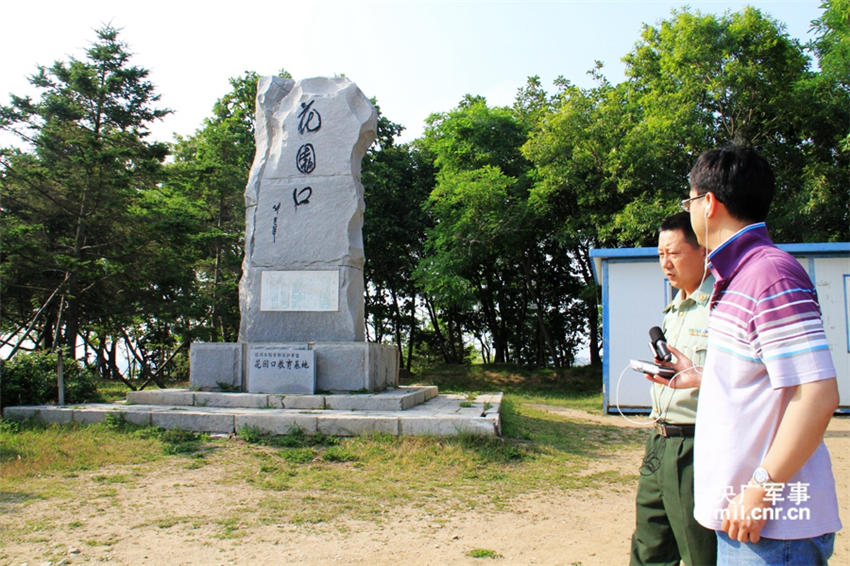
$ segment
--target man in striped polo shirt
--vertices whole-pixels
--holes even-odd
[[[674,382],[673,387],[701,387],[695,439],[695,517],[699,523],[718,532],[718,564],[825,565],[832,553],[835,532],[841,528],[830,458],[821,438],[839,402],[836,377],[822,323],[814,285],[797,260],[774,246],[764,223],[774,192],[774,175],[766,160],[750,148],[731,146],[703,153],[690,172],[690,198],[683,202],[699,241],[709,250],[709,267],[716,279],[711,301],[708,350],[702,372],[676,350],[675,370],[683,372]]]

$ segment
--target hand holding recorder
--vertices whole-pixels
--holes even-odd
[[[657,326],[650,329],[650,348],[655,358],[655,363],[638,360],[630,360],[630,367],[635,370],[644,373],[649,380],[675,389],[699,387],[701,383],[701,373],[697,372],[692,362],[674,347],[668,345],[661,329]]]

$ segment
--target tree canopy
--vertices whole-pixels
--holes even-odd
[[[153,297],[162,302],[179,282],[152,268],[158,261],[161,240],[145,220],[150,215],[152,202],[148,197],[163,177],[162,164],[169,152],[167,144],[147,141],[149,124],[170,112],[153,106],[159,98],[147,77],[148,71],[130,64],[126,45],[118,39],[118,30],[106,25],[97,31],[97,40],[86,50],[86,57],[39,68],[29,81],[42,92],[39,100],[13,96],[10,105],[0,108],[0,126],[18,136],[28,149],[3,149],[0,173],[4,235],[2,263],[3,332],[27,327],[38,316],[34,341],[47,350],[61,343],[74,355],[79,332],[84,329],[128,326],[139,305]]]

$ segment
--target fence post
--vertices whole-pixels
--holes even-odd
[[[60,406],[65,404],[64,385],[64,374],[63,353],[63,349],[59,347],[58,351],[57,362],[57,375],[58,397],[58,403]]]

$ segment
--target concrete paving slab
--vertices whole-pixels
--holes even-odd
[[[401,435],[421,435],[448,436],[460,434],[478,434],[486,436],[500,436],[500,428],[498,419],[482,417],[472,417],[457,415],[438,415],[434,416],[413,417],[401,421]]]
[[[325,408],[333,410],[353,411],[392,411],[401,409],[403,396],[399,395],[392,396],[386,395],[377,395],[363,394],[361,395],[327,395],[325,398]]]
[[[325,398],[321,395],[287,395],[282,397],[282,404],[284,409],[303,410],[319,410],[324,409],[325,403]]]
[[[30,416],[34,416],[46,423],[55,424],[64,424],[73,422],[73,410],[70,406],[66,406],[44,405],[46,406],[33,407],[34,411],[22,417],[21,421]],[[11,414],[11,410],[17,408],[8,407],[4,410],[4,414]]]
[[[72,417],[73,422],[86,425],[98,424],[104,421],[106,417],[107,411],[82,407],[73,409]]]
[[[181,389],[164,389],[158,390],[129,391],[126,395],[127,403],[134,404],[161,405],[184,406],[190,406],[194,404],[194,392],[189,390]]]
[[[288,433],[295,429],[299,429],[311,435],[317,431],[317,416],[290,411],[278,410],[266,410],[235,415],[235,429],[238,436],[240,428],[247,426],[256,427],[267,433],[283,435]]]
[[[177,389],[127,392],[127,403],[133,405],[156,405],[214,407],[277,408],[307,410],[327,409],[373,411],[406,410],[437,396],[439,390],[434,386],[403,386],[376,393],[360,394],[320,394],[314,395],[284,394],[262,394],[227,392],[205,392]]]
[[[217,407],[240,408],[259,408],[263,409],[273,406],[270,402],[269,395],[263,394],[241,393],[194,392],[194,405],[200,407]]]
[[[362,414],[334,412],[320,415],[317,420],[318,432],[332,436],[357,436],[378,433],[399,436],[399,419],[395,417],[389,417],[376,413]]]
[[[427,392],[424,390],[420,390],[418,391],[414,391],[412,395],[408,396],[403,400],[402,407],[403,410],[406,410],[421,404],[428,400],[427,396]]]
[[[500,418],[501,394],[480,395],[471,401],[464,395],[436,395],[436,388],[414,389],[408,391],[396,390],[374,395],[355,395],[350,397],[365,399],[383,396],[383,401],[395,406],[395,410],[346,410],[323,408],[326,396],[283,396],[282,404],[287,408],[277,409],[233,406],[227,407],[144,404],[93,404],[58,407],[54,405],[19,407],[7,407],[4,412],[8,419],[22,420],[34,414],[46,422],[64,423],[68,422],[91,423],[101,422],[109,411],[120,412],[127,421],[142,425],[207,432],[233,433],[243,426],[256,426],[265,431],[283,435],[296,426],[309,433],[318,432],[339,436],[363,435],[376,432],[395,435],[425,434],[439,436],[467,433],[492,436],[501,434]],[[418,405],[404,409],[404,400],[421,395],[430,399]],[[211,393],[215,395],[236,396],[231,398],[238,400],[240,394]],[[162,400],[157,396],[146,396],[152,400]],[[281,397],[275,397],[271,403],[277,402]],[[250,394],[242,399],[254,398]]]
[[[74,410],[69,407],[57,407],[43,412],[41,418],[51,423],[60,424],[65,424],[73,421],[73,416]]]
[[[41,406],[18,406],[6,407],[3,411],[4,418],[15,421],[23,421],[31,417],[40,418],[46,422],[50,422],[45,420],[42,412],[55,410],[56,406],[50,405],[45,405]]]
[[[13,406],[7,407],[3,410],[3,418],[13,421],[23,421],[32,416],[38,414],[39,408],[38,406]]]
[[[234,414],[227,412],[220,412],[189,410],[172,410],[151,413],[151,424],[167,429],[177,429],[200,432],[212,432],[231,433],[235,431],[234,424]]]
[[[121,414],[127,422],[140,426],[151,426],[151,414],[150,410],[143,410],[137,411],[118,409],[116,412]]]

